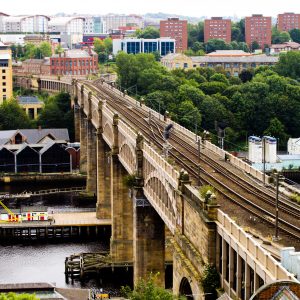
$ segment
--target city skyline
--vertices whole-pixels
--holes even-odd
[[[13,0],[2,3],[1,12],[12,15],[31,14],[41,14],[52,15],[63,12],[67,14],[106,14],[110,13],[123,14],[137,14],[156,13],[160,12],[164,13],[189,16],[193,17],[230,16],[242,17],[254,14],[262,14],[269,16],[276,17],[279,13],[290,12],[300,13],[296,9],[294,0],[286,0],[275,5],[269,0],[264,1],[254,0],[242,3],[238,0],[227,0],[226,2],[218,0],[213,2],[213,4],[206,4],[203,6],[196,0],[186,0],[184,7],[181,0],[167,0],[163,1],[157,0],[152,0],[151,2],[131,0],[124,1],[118,0],[111,1],[105,7],[95,0],[86,0],[83,8],[81,1],[77,0],[72,1],[72,6],[69,1],[65,1],[53,0],[45,5],[45,2],[34,0],[27,0],[26,2],[19,0]]]

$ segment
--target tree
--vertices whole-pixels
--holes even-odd
[[[254,51],[261,48],[257,41],[253,41],[251,45],[251,51],[255,52]]]
[[[207,82],[201,83],[199,87],[204,93],[210,95],[218,93],[222,93],[227,87],[227,84],[223,83],[224,82],[213,81],[211,82]]]
[[[94,41],[93,46],[94,44],[94,50],[97,54],[101,52],[104,52],[105,50],[105,46],[103,40],[99,39],[100,38],[95,38]]]
[[[286,133],[285,130],[285,128],[281,121],[277,118],[276,117],[272,119],[271,118],[269,125],[269,127],[264,131],[264,135],[266,135],[274,137],[278,139],[279,139],[279,147],[281,148],[285,148],[286,146],[287,141],[289,137]]]
[[[220,39],[211,39],[206,43],[205,44],[205,48],[207,53],[209,53],[218,50],[230,50],[232,49],[231,45],[226,43],[224,40]]]
[[[232,36],[232,40],[234,41],[241,42],[245,42],[245,34],[244,36],[245,28],[245,19],[242,19],[238,22],[232,23],[232,28],[231,26],[232,33],[231,31]]]
[[[16,100],[12,99],[13,100],[6,101],[1,105],[0,106],[0,129],[2,130],[6,130],[23,129],[32,128],[32,124],[30,120],[24,111],[20,106]]]
[[[254,70],[251,68],[247,69],[242,70],[240,74],[239,73],[239,77],[243,83],[248,82],[246,81],[251,81],[254,75]]]
[[[197,24],[188,24],[188,46],[191,47],[197,42],[204,42],[204,22],[200,22]]]
[[[61,45],[59,43],[58,45],[55,49],[55,54],[58,54],[63,53],[63,49]]]
[[[293,30],[289,31],[290,36],[293,41],[299,43],[300,43],[300,29],[291,29]]]
[[[46,57],[50,57],[52,54],[52,48],[50,43],[46,42],[42,42],[39,47],[41,54],[43,58]]]
[[[272,44],[281,44],[285,42],[288,42],[291,38],[289,33],[287,32],[281,32],[276,28],[278,27],[273,27],[272,30]]]
[[[143,30],[137,30],[136,33],[136,37],[138,38],[151,39],[155,39],[160,37],[160,34],[158,29],[148,26],[150,27],[147,27]]]
[[[69,134],[72,140],[74,136],[74,125],[73,112],[71,108],[71,99],[69,94],[65,92],[62,92],[50,98],[46,101],[45,106],[38,118],[38,125],[40,125],[44,128],[68,128]]]
[[[275,67],[275,71],[279,74],[283,76],[290,77],[295,79],[299,79],[300,77],[300,52],[298,51],[290,51],[285,54],[281,54],[279,58],[279,62],[277,63]]]
[[[158,299],[163,300],[170,300],[181,299],[181,300],[185,299],[185,297],[181,297],[175,296],[169,291],[157,286],[155,283],[155,276],[152,275],[151,274],[147,280],[142,280],[144,279],[139,280],[133,291],[127,286],[128,287],[123,287],[122,286],[121,291],[124,297],[128,299],[135,300],[154,300]]]

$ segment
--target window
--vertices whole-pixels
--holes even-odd
[[[5,95],[3,95],[3,100],[6,100],[7,98],[7,96]]]
[[[6,92],[6,88],[4,88],[2,89],[3,93]]]
[[[2,79],[5,80],[6,78],[6,76],[2,76]]]
[[[188,63],[184,63],[184,68],[188,68]]]
[[[6,73],[6,70],[2,70],[2,73]]]
[[[6,86],[6,82],[3,82],[3,86]]]

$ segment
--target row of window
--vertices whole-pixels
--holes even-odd
[[[51,73],[53,74],[57,74],[74,75],[85,75],[90,74],[94,72],[95,72],[97,71],[92,69],[88,70],[86,68],[85,70],[81,70],[75,71],[77,70],[71,71],[73,70],[67,71],[56,69],[52,69]]]
[[[72,67],[72,65],[77,66],[77,61],[75,60],[76,61],[69,60],[71,61],[63,61],[62,59],[59,65],[59,60],[52,60],[52,66],[56,65],[57,66],[64,66],[68,67],[68,66]],[[88,61],[82,60],[84,61],[79,60],[78,62],[78,66],[91,66],[93,65],[93,61],[92,60]],[[94,65],[96,65],[96,61],[94,61]]]

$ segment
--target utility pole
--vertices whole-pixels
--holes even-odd
[[[262,138],[263,142],[263,183],[265,186],[265,181],[266,165],[266,158],[265,143],[265,137]]]
[[[201,137],[198,136],[197,144],[198,148],[198,177],[197,175],[198,181],[198,185],[199,187],[201,183],[200,174],[201,170],[200,165],[200,157],[201,141]]]
[[[279,190],[279,174],[277,171],[276,176],[276,211],[275,228],[275,240],[278,240],[279,236],[278,238],[278,212],[279,214],[278,207]]]

